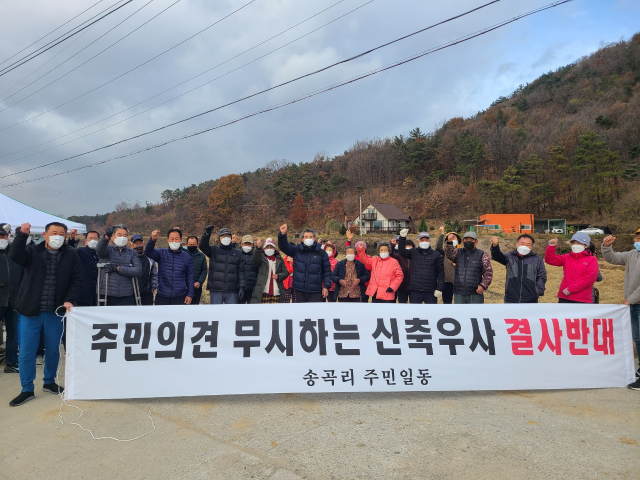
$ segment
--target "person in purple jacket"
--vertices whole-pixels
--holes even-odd
[[[145,247],[145,255],[158,263],[158,288],[155,300],[155,305],[172,305],[191,304],[194,294],[194,271],[193,262],[189,254],[183,250],[181,245],[182,233],[179,228],[171,228],[167,234],[169,248],[154,248],[160,234],[160,230],[154,230]]]

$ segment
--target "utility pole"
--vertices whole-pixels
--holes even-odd
[[[361,195],[359,198],[360,202],[359,221],[359,236],[362,237],[362,200]]]

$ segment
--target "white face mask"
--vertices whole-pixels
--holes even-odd
[[[0,250],[3,250],[7,248],[8,244],[8,240],[6,239],[0,239]]]
[[[305,246],[309,247],[313,246],[314,242],[314,239],[310,238],[306,239],[304,239],[304,242],[303,242]]]
[[[430,248],[430,242],[419,242],[419,247],[426,250],[426,249]]]
[[[349,261],[350,262],[355,260],[355,255],[353,254],[347,254],[346,257],[347,261]]]
[[[98,243],[98,241],[96,240],[91,240],[87,242],[87,247],[93,250],[94,249],[95,249]]]
[[[181,244],[180,242],[169,242],[169,248],[174,251],[180,250]]]
[[[457,247],[458,246],[458,242],[457,240],[453,240],[452,243],[453,247]]]
[[[54,235],[55,236],[50,236],[48,239],[48,243],[49,247],[55,250],[59,249],[64,243],[65,239],[65,237],[64,236]]]
[[[125,237],[119,237],[115,238],[114,243],[116,246],[121,248],[126,246],[128,242],[128,237],[124,236]]]
[[[243,246],[242,249],[245,253],[250,253],[252,249],[252,247],[250,246]]]
[[[275,254],[275,250],[271,248],[269,249],[265,249],[264,252],[267,256],[273,256]]]
[[[227,246],[231,244],[231,238],[227,237],[225,237],[220,240],[220,241],[222,245]]]
[[[584,245],[578,244],[572,244],[571,247],[573,253],[582,253],[585,249],[586,248]]]
[[[389,253],[387,252],[381,252],[379,255],[382,260],[383,258],[383,260],[389,257]]]
[[[531,251],[531,249],[529,247],[525,246],[518,246],[517,249],[517,251],[519,254],[524,256],[529,254]]]
[[[329,249],[330,250],[325,250],[329,257],[331,257],[333,255],[333,251]]]

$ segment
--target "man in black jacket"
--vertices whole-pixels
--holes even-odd
[[[22,276],[22,271],[21,267],[9,258],[9,254],[11,246],[8,240],[8,235],[11,230],[11,226],[6,223],[0,223],[0,344],[2,341],[2,334],[1,327],[3,318],[4,320],[7,338],[6,341],[6,365],[4,369],[5,373],[19,373],[18,352],[18,314],[14,309],[15,300],[16,300]]]
[[[210,293],[210,304],[235,304],[244,300],[245,276],[241,254],[235,247],[230,228],[221,228],[217,234],[221,245],[209,245],[211,233],[215,227],[207,226],[199,244],[200,249],[210,260],[207,287]]]
[[[198,248],[198,238],[195,236],[189,236],[187,239],[186,250],[192,259],[194,267],[194,296],[191,305],[196,305],[200,304],[202,289],[208,273],[208,269],[205,256]]]
[[[99,260],[96,251],[96,246],[100,236],[98,232],[94,231],[89,231],[86,235],[85,246],[77,248],[78,255],[82,264],[83,272],[83,283],[82,288],[76,302],[76,306],[97,306],[97,285],[98,269],[97,265]],[[70,246],[78,245],[76,241],[70,238],[66,243]]]
[[[65,244],[67,229],[65,224],[54,222],[47,225],[43,234],[44,241],[35,247],[26,247],[31,225],[27,223],[21,225],[21,230],[16,236],[10,252],[10,258],[24,269],[22,284],[16,300],[15,308],[20,314],[19,326],[20,332],[19,358],[22,392],[10,402],[10,406],[19,406],[34,398],[34,381],[36,374],[36,351],[38,347],[41,332],[44,332],[45,348],[43,391],[56,394],[60,393],[64,390],[54,382],[59,362],[59,347],[63,330],[62,319],[55,314],[58,308],[64,306],[69,312],[81,292],[83,275],[81,261],[75,249]]]
[[[410,267],[409,300],[411,304],[436,304],[438,298],[442,298],[442,291],[444,287],[444,268],[443,259],[439,252],[431,248],[430,236],[428,232],[420,232],[418,235],[418,244],[416,248],[410,249],[406,249],[406,237],[409,229],[404,229],[400,231],[399,246],[399,255],[410,260]]]
[[[518,237],[515,250],[504,254],[500,250],[498,237],[492,237],[491,258],[501,264],[507,266],[504,303],[538,303],[539,297],[544,295],[547,276],[544,260],[539,256],[532,252],[534,238],[527,234],[523,234]]]

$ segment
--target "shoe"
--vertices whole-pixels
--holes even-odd
[[[44,356],[40,355],[36,357],[36,365],[39,366],[44,365]]]
[[[64,391],[64,387],[60,386],[55,383],[49,383],[51,384],[47,384],[43,385],[43,391],[46,392],[54,394],[59,394],[63,392]]]
[[[634,382],[627,385],[628,388],[634,390],[640,390],[640,379],[639,379]]]
[[[637,378],[640,378],[640,367],[636,370],[635,374]]]
[[[19,365],[17,364],[7,364],[4,369],[4,372],[7,373],[19,373]]]
[[[9,406],[18,406],[22,405],[27,402],[34,399],[35,397],[34,393],[32,392],[26,391],[28,392],[22,392],[10,402]]]

